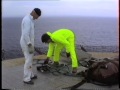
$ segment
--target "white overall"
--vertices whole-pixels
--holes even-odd
[[[34,48],[34,24],[33,17],[30,15],[28,15],[24,17],[22,21],[21,27],[22,31],[20,42],[21,47],[24,55],[25,57],[24,72],[24,81],[29,81],[32,79],[30,78],[34,76],[32,71],[32,67],[33,55],[35,54],[30,54],[28,48],[28,44],[31,43]]]

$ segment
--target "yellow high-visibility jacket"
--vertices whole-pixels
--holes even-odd
[[[52,33],[48,32],[46,33],[49,35],[53,42],[51,43],[49,43],[49,47],[47,55],[47,57],[51,57],[53,54],[54,52],[54,55],[53,60],[57,62],[59,62],[60,57],[60,53],[63,47],[67,48],[66,49],[66,52],[69,53],[70,53],[72,61],[72,67],[78,67],[78,63],[75,50],[75,38],[74,34],[71,30],[67,29],[60,29]]]

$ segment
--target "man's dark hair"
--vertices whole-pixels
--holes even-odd
[[[46,33],[44,33],[41,38],[41,40],[44,44],[45,43],[50,39],[50,36]]]
[[[38,16],[41,16],[41,10],[38,8],[34,8],[34,10]]]

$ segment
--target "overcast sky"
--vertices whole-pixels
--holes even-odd
[[[37,7],[41,9],[42,11],[42,15],[43,17],[48,16],[89,16],[106,17],[118,17],[118,0],[2,0],[2,17],[17,17],[22,16],[22,17],[31,12],[33,8]]]

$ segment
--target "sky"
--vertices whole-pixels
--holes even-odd
[[[30,13],[33,9],[33,8],[37,8],[36,7],[41,9],[42,13],[42,17],[51,16],[90,16],[95,17],[93,16],[100,17],[118,17],[119,12],[118,7],[119,7],[118,4],[119,3],[118,0],[2,0],[2,17],[21,17],[25,16],[25,15]]]

